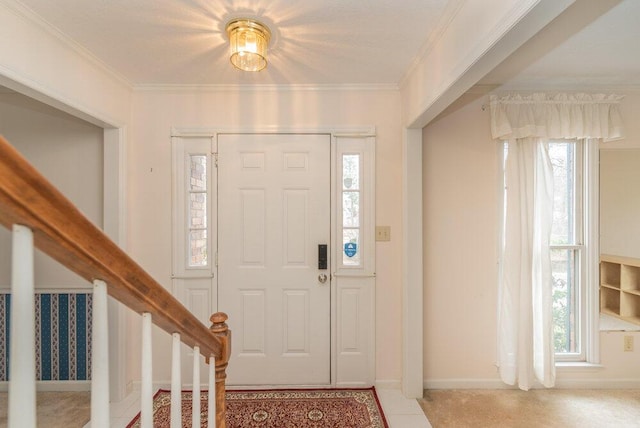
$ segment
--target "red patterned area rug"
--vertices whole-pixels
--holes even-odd
[[[227,406],[226,423],[227,428],[337,428],[389,428],[373,387],[368,389],[339,389],[226,391]],[[159,390],[154,397],[154,428],[170,428],[170,391]],[[182,396],[183,427],[191,427],[191,391],[183,391]],[[201,393],[201,418],[202,428],[207,426],[207,391]],[[126,428],[136,428],[140,426],[139,413]]]

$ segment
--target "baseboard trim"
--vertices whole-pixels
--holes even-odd
[[[498,379],[425,379],[423,382],[423,388],[426,389],[502,389],[512,389],[513,387],[504,383]]]
[[[605,379],[601,380],[593,379],[556,379],[556,388],[563,389],[640,389],[640,379]]]
[[[68,392],[91,391],[91,381],[36,381],[36,391],[41,392]],[[0,383],[0,392],[8,392],[9,386],[9,381],[4,381]]]
[[[508,385],[497,379],[426,379],[423,383],[424,389],[442,390],[451,389],[517,389],[517,386]],[[556,384],[555,388],[560,389],[640,389],[640,379],[556,379]],[[531,389],[540,389],[545,388],[539,384],[534,384]]]
[[[393,380],[376,380],[374,386],[378,389],[397,389],[397,390],[401,389],[402,385],[401,381],[392,379]]]
[[[335,388],[342,388],[346,389],[351,388],[369,388],[374,385],[369,384],[371,383],[361,382],[338,382],[335,384]]]
[[[275,389],[322,389],[331,388],[331,385],[310,385],[226,385],[226,390],[236,390]],[[338,383],[335,388],[366,388],[372,386],[364,383],[345,383]],[[160,389],[166,390],[171,388],[171,381],[153,381],[153,391]],[[130,394],[134,392],[139,393],[141,389],[141,381],[131,381],[127,387],[127,394]],[[399,381],[393,381],[393,384],[383,384],[386,386],[379,386],[376,382],[376,387],[383,389],[399,389],[400,385]],[[180,387],[184,390],[193,390],[193,383],[183,383]],[[200,388],[202,390],[207,390],[209,385],[201,383]]]

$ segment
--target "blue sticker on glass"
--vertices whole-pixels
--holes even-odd
[[[344,252],[347,257],[352,257],[356,254],[357,250],[357,244],[355,243],[345,243],[344,246]]]

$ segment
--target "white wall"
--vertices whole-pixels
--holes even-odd
[[[88,217],[98,227],[102,227],[103,211],[103,130],[93,125],[19,94],[0,93],[0,133],[48,179]],[[65,289],[74,288],[91,288],[90,284],[52,259],[38,251],[35,260],[35,278],[38,289],[49,288]],[[10,287],[10,258],[11,234],[4,228],[0,228],[0,253],[8,256],[0,258],[0,287]]]
[[[482,379],[495,377],[496,308],[496,234],[497,149],[490,136],[488,108],[484,113],[481,109],[482,100],[476,100],[449,114],[445,112],[423,131],[424,288],[424,315],[425,321],[424,350],[424,377],[430,381],[451,380],[477,378]]]
[[[600,236],[601,254],[606,254],[640,258],[640,149],[606,149],[602,148],[600,153]]]
[[[600,236],[601,253],[631,257],[640,258],[640,123],[637,119],[640,114],[640,92],[634,91],[626,94],[622,104],[622,114],[627,138],[619,141],[602,143],[600,159],[600,179],[601,183],[600,206],[601,221]]]
[[[109,70],[98,60],[79,45],[55,29],[17,1],[7,0],[0,2],[0,84],[29,95],[50,105],[101,126],[125,126],[129,120],[131,87],[126,81]]]
[[[171,160],[170,127],[241,128],[256,128],[275,127],[305,129],[376,126],[376,216],[377,224],[391,226],[392,241],[377,243],[377,361],[376,376],[378,380],[399,382],[401,365],[401,240],[402,233],[401,192],[401,138],[399,93],[395,91],[294,90],[228,91],[176,89],[163,91],[141,90],[134,93],[131,138],[128,154],[129,199],[129,248],[132,255],[152,276],[170,290],[171,282]],[[139,343],[137,326],[133,326],[128,341],[128,360],[138,361]],[[154,362],[154,377],[159,380],[169,380],[169,358]],[[139,379],[139,367],[131,367],[128,379]],[[169,340],[166,336],[157,334],[156,340]]]
[[[488,105],[488,97],[478,94],[468,94],[423,130],[424,206],[424,311],[425,315],[424,354],[425,384],[430,387],[502,387],[495,365],[496,332],[497,260],[498,154],[496,144],[491,138],[489,109],[483,110],[483,105]],[[640,365],[638,361],[638,349],[632,353],[622,353],[623,333],[600,332],[602,368],[578,371],[562,369],[558,372],[558,386],[627,386],[634,380],[636,388],[640,381]],[[640,95],[628,94],[622,106],[623,118],[627,127],[627,140],[615,144],[619,147],[635,145],[640,139],[640,129],[632,118],[640,105]],[[636,343],[640,338],[639,333],[625,333],[636,335]]]

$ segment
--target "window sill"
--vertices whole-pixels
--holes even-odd
[[[600,332],[624,331],[627,332],[636,331],[640,331],[640,325],[634,324],[624,320],[615,317],[610,315],[601,313],[599,319],[599,328]]]
[[[599,364],[584,362],[556,362],[555,366],[557,372],[575,372],[584,371],[588,372],[597,371],[604,369],[603,365]]]

